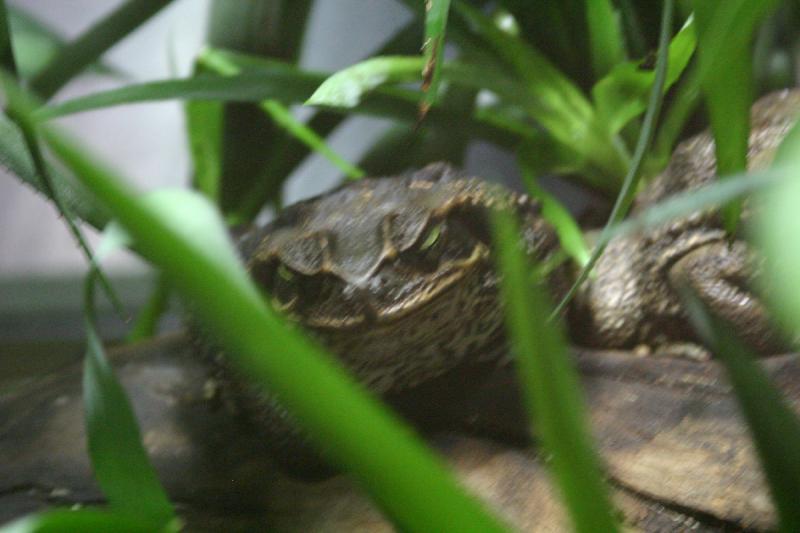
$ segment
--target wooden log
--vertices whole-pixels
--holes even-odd
[[[626,352],[584,351],[575,354],[597,445],[604,460],[616,502],[630,528],[636,531],[670,531],[767,530],[775,526],[775,515],[748,434],[718,364],[672,359],[638,358]],[[292,531],[393,531],[390,525],[348,477],[343,475],[318,483],[306,483],[286,477],[273,467],[259,433],[215,392],[214,383],[184,337],[176,335],[112,351],[111,360],[133,403],[147,449],[161,479],[191,531],[274,529]],[[522,531],[559,531],[568,526],[559,499],[534,445],[524,444],[527,422],[520,407],[511,367],[475,372],[468,396],[463,394],[464,378],[436,383],[437,395],[452,402],[420,402],[419,397],[391,399],[400,411],[416,413],[415,423],[428,430],[449,428],[431,439],[467,487]],[[59,505],[89,505],[103,502],[87,459],[80,387],[80,364],[47,373],[14,380],[0,395],[0,523],[29,512]],[[800,410],[800,356],[793,354],[764,359],[763,366],[796,410]]]

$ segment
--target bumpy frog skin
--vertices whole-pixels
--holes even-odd
[[[723,230],[718,212],[706,211],[693,214],[648,231],[612,240],[596,267],[591,282],[586,284],[573,309],[572,328],[577,342],[603,348],[641,348],[658,353],[706,358],[709,353],[696,343],[677,292],[679,285],[689,285],[716,314],[732,323],[738,335],[760,354],[769,354],[786,348],[778,337],[761,302],[748,286],[760,271],[759,260],[743,240],[729,241]],[[712,135],[706,132],[689,139],[678,146],[668,167],[637,196],[632,211],[634,215],[679,192],[701,188],[717,179]],[[796,120],[800,106],[800,91],[787,90],[764,97],[752,107],[749,149],[750,169],[762,168],[770,162],[779,144]],[[745,227],[749,213],[745,210],[742,222]]]
[[[365,179],[289,207],[271,224],[244,237],[241,248],[250,272],[271,302],[338,356],[357,378],[381,396],[410,390],[434,378],[488,360],[508,360],[502,314],[489,237],[488,214],[491,209],[515,210],[523,228],[523,240],[531,259],[542,261],[558,250],[554,231],[540,218],[537,203],[494,184],[463,175],[441,162],[404,176]],[[613,240],[570,310],[569,320],[575,341],[600,348],[646,348],[651,351],[702,357],[706,351],[695,342],[676,291],[678,284],[689,284],[714,311],[734,324],[740,334],[763,355],[781,347],[763,307],[747,286],[757,271],[757,262],[744,241],[728,242],[715,212],[701,212],[644,233]],[[706,132],[680,144],[668,168],[640,194],[632,210],[635,214],[677,192],[700,188],[716,178],[712,138]],[[315,472],[321,464],[285,412],[268,397],[245,394],[281,462],[300,473]],[[792,124],[800,105],[800,92],[787,91],[764,98],[753,107],[750,159],[753,167],[764,166]],[[547,281],[553,298],[560,298],[570,281],[565,265],[554,270]]]

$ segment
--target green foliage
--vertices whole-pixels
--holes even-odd
[[[212,202],[229,224],[247,223],[266,205],[280,206],[283,181],[311,154],[322,154],[332,163],[329,171],[356,178],[364,171],[331,151],[326,139],[348,116],[365,115],[389,119],[394,128],[375,140],[359,167],[390,174],[437,159],[460,160],[468,143],[484,140],[514,152],[531,194],[539,198],[565,249],[584,268],[585,279],[608,239],[780,184],[761,232],[772,277],[785,286],[795,286],[800,259],[797,253],[799,186],[782,176],[797,170],[792,151],[785,147],[780,166],[754,179],[742,174],[746,162],[747,112],[758,80],[751,65],[753,36],[778,1],[687,1],[695,14],[673,25],[672,0],[657,3],[663,11],[629,0],[540,0],[534,8],[528,0],[404,2],[417,17],[364,59],[336,73],[309,72],[296,64],[313,2],[294,0],[214,1],[207,49],[198,56],[194,75],[136,84],[55,103],[49,97],[84,70],[110,71],[99,62],[103,53],[169,4],[169,0],[130,0],[68,44],[23,12],[0,10],[0,52],[8,112],[0,118],[0,164],[59,206],[70,224],[80,219],[102,230],[113,218],[134,238],[135,249],[163,272],[158,289],[132,336],[138,338],[151,332],[173,284],[231,353],[235,362],[278,395],[336,462],[350,469],[401,528],[418,531],[486,531],[503,527],[460,490],[435,457],[356,385],[315,344],[274,316],[241,270]],[[558,328],[546,323],[548,309],[516,247],[512,223],[501,220],[498,227],[508,323],[528,404],[577,530],[610,530],[616,526],[584,424],[579,389]],[[48,512],[9,525],[12,531],[133,531],[177,528],[172,509],[148,464],[129,404],[104,359],[92,318],[93,271],[87,304],[86,402],[90,453],[99,482],[110,503],[109,511]],[[173,99],[185,102],[193,184],[211,203],[187,193],[162,192],[143,200],[63,133],[55,134],[46,121],[75,113],[118,105]],[[786,531],[798,523],[788,498],[798,490],[796,425],[762,376],[720,326],[711,321],[710,338],[720,348],[753,433]],[[704,190],[676,197],[621,223],[640,181],[659,171],[701,102],[700,86],[709,112],[722,172],[731,178]],[[576,223],[558,200],[538,186],[537,175],[557,173],[618,200],[597,248],[590,256]],[[800,302],[791,291],[773,291],[774,305],[791,332],[800,321]],[[297,120],[292,105],[317,106],[307,121]],[[735,227],[737,207],[726,209],[727,227]],[[304,392],[311,389],[330,401],[316,402]],[[442,56],[446,41],[456,53]],[[16,91],[19,81],[30,93]],[[664,119],[657,121],[664,100]]]
[[[591,447],[579,382],[575,369],[571,367],[567,346],[559,326],[548,321],[549,306],[542,292],[547,283],[533,274],[519,245],[519,230],[510,214],[499,211],[494,220],[494,234],[498,247],[498,262],[502,275],[502,292],[506,308],[506,319],[515,353],[519,377],[524,387],[526,404],[532,420],[532,425],[545,452],[549,454],[551,466],[576,531],[583,532],[603,531],[608,532],[618,531],[607,491],[600,476],[599,463]]]
[[[800,421],[784,399],[771,383],[762,368],[755,362],[756,356],[744,347],[736,337],[731,326],[710,315],[693,293],[688,293],[685,301],[693,320],[695,327],[724,365],[746,421],[750,429],[779,517],[779,530],[788,533],[800,530],[800,508],[797,504],[797,494],[800,487]]]

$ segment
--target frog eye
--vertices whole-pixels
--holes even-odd
[[[276,276],[282,280],[287,282],[291,282],[295,278],[295,274],[287,267],[283,264],[280,264],[276,270]]]
[[[270,293],[274,304],[280,309],[285,310],[290,309],[296,302],[298,298],[297,281],[298,275],[290,269],[281,263],[275,270],[273,276]]]
[[[433,247],[437,242],[441,236],[442,232],[442,228],[443,224],[437,224],[431,228],[420,245],[419,247],[420,251],[425,251]]]

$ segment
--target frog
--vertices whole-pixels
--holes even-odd
[[[556,232],[543,217],[540,204],[533,198],[460,171],[446,163],[436,163],[402,175],[362,179],[290,206],[268,225],[252,230],[241,239],[240,250],[250,274],[272,306],[335,355],[353,377],[414,423],[464,394],[493,367],[513,361],[506,336],[490,224],[492,210],[511,210],[519,220],[522,247],[530,261],[555,264],[541,283],[554,302],[565,295],[576,273],[569,264],[555,260],[560,248]],[[645,232],[614,238],[564,316],[573,343],[588,347],[706,359],[709,353],[693,333],[677,289],[690,286],[712,311],[734,324],[739,334],[760,354],[774,353],[784,346],[760,298],[750,287],[759,270],[759,257],[743,238],[729,239],[715,210],[691,214]],[[312,444],[274,396],[240,387],[237,403],[266,431],[271,452],[283,469],[298,477],[314,479],[332,474],[322,450]],[[704,132],[680,144],[666,170],[645,187],[632,206],[634,217],[673,194],[702,188],[716,179],[713,138]],[[765,166],[800,111],[800,91],[785,91],[765,97],[753,106],[750,153],[751,169]]]
[[[541,206],[534,198],[459,171],[447,163],[434,163],[405,175],[368,178],[348,183],[332,191],[287,207],[277,218],[264,227],[245,234],[239,245],[248,271],[272,307],[331,352],[355,379],[418,425],[427,422],[419,415],[433,402],[446,402],[470,387],[469,379],[480,379],[482,371],[509,357],[489,220],[494,209],[514,212],[522,229],[520,243],[530,261],[555,264],[545,283],[553,298],[563,297],[569,285],[569,266],[554,259],[560,248],[556,234],[541,215]],[[268,394],[239,390],[237,403],[259,427],[267,428],[270,451],[282,467],[298,477],[313,479],[330,471],[277,400]]]
[[[763,258],[745,238],[754,211],[746,201],[739,225],[741,231],[731,237],[726,233],[719,211],[712,209],[692,213],[645,231],[612,239],[596,265],[591,278],[581,289],[570,311],[572,337],[578,344],[605,349],[627,349],[641,355],[666,355],[708,360],[712,354],[695,335],[680,294],[681,286],[691,289],[710,311],[730,324],[744,343],[758,354],[769,355],[786,350],[790,345],[774,323],[754,283],[763,271]],[[636,217],[669,197],[703,188],[717,180],[714,139],[707,130],[690,138],[677,147],[667,167],[636,196],[630,212]],[[800,91],[788,89],[762,97],[752,107],[748,154],[749,170],[762,169],[770,163],[780,143],[797,119],[800,109]]]

